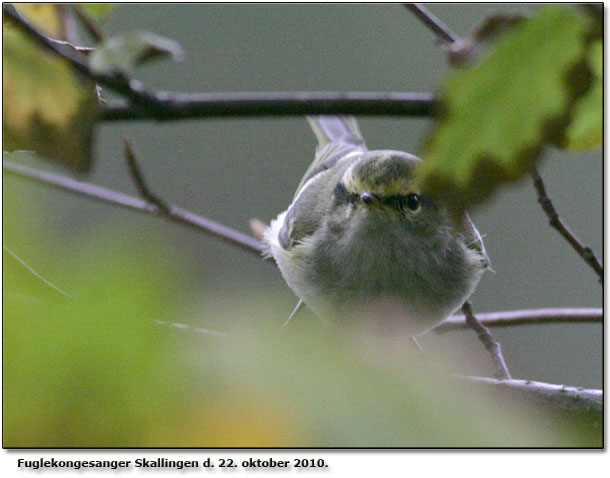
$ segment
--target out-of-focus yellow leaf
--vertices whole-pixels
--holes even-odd
[[[589,56],[589,65],[595,76],[594,83],[586,95],[579,100],[576,104],[572,121],[568,128],[567,135],[566,148],[579,151],[601,148],[603,141],[603,44],[600,39],[592,44]]]
[[[49,36],[56,39],[65,39],[64,22],[60,10],[65,7],[64,5],[41,3],[32,4],[24,3],[22,4],[18,3],[14,5],[18,12],[23,16],[37,29]]]
[[[3,22],[3,129],[4,149],[8,151],[19,150],[33,150],[59,161],[79,171],[86,171],[90,168],[93,128],[97,111],[97,97],[94,84],[77,76],[66,62],[43,51],[13,25]]]

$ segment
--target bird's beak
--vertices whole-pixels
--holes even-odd
[[[368,209],[372,210],[381,207],[381,202],[380,197],[376,194],[366,192],[361,195],[361,200],[364,206]]]

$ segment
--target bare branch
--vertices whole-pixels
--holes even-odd
[[[548,309],[523,310],[487,313],[477,313],[477,319],[484,325],[490,327],[502,327],[526,325],[535,325],[557,323],[603,323],[603,310],[600,308],[585,308],[581,309],[575,308],[560,309],[556,308],[550,308]],[[469,328],[464,315],[450,317],[437,326],[433,331],[440,334],[453,330]]]
[[[434,117],[438,103],[430,94],[407,92],[252,92],[210,93],[181,93],[160,91],[153,97],[160,107],[144,110],[135,108],[125,101],[114,101],[101,109],[101,120],[109,121],[126,120],[173,120],[194,118],[249,116],[292,116],[330,114],[347,114],[422,117]]]
[[[492,357],[496,370],[495,374],[496,378],[503,380],[507,380],[511,378],[510,374],[504,360],[501,350],[500,344],[494,340],[488,328],[481,324],[474,315],[470,302],[466,301],[462,307],[462,311],[464,312],[466,324],[476,332],[478,337]]]
[[[133,197],[95,185],[79,181],[63,176],[3,161],[3,168],[6,172],[79,195],[88,197],[106,203],[159,216],[166,217],[172,221],[190,226],[196,229],[212,235],[252,253],[260,254],[264,253],[264,247],[260,242],[253,238],[215,222],[174,206],[168,215],[163,213],[158,206],[148,201]]]
[[[544,183],[535,166],[531,174],[532,174],[534,186],[538,195],[538,201],[549,219],[550,226],[555,228],[577,252],[588,265],[592,267],[597,274],[601,282],[603,279],[603,267],[590,247],[584,245],[565,224],[558,215],[551,201],[547,195]]]
[[[137,157],[131,143],[127,138],[124,141],[125,156],[128,168],[141,197],[147,201],[155,204],[162,213],[166,215],[170,215],[171,207],[164,201],[155,194],[150,191],[145,181],[139,166]]]
[[[509,379],[511,380],[498,380],[490,378],[478,377],[467,377],[459,376],[458,378],[500,390],[514,393],[520,398],[533,399],[561,411],[571,411],[592,412],[599,415],[603,412],[603,390],[588,389],[531,381]]]
[[[461,39],[454,33],[432,13],[420,3],[408,3],[403,5],[422,22],[427,27],[436,35],[438,39],[449,44],[457,42]]]
[[[74,48],[46,36],[31,26],[11,5],[3,4],[3,12],[31,37],[47,49],[69,61],[78,72],[109,88],[125,96],[130,102],[117,102],[102,108],[101,116],[103,120],[149,119],[168,120],[191,118],[239,116],[270,116],[321,114],[343,114],[387,115],[424,117],[433,116],[437,103],[430,94],[391,92],[271,92],[204,93],[190,94],[166,92],[153,92],[146,90],[140,82],[130,78],[122,72],[102,73],[92,71],[85,60]]]

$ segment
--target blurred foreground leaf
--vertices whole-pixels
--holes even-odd
[[[78,4],[78,8],[85,14],[90,18],[98,22],[103,21],[115,7],[116,5],[112,3],[81,3],[83,4]]]
[[[18,3],[13,5],[20,14],[26,18],[36,29],[53,38],[58,39],[65,39],[65,27],[63,17],[60,10],[63,6],[57,4],[45,3]]]
[[[488,394],[478,386],[452,378],[429,357],[408,348],[404,337],[382,339],[360,336],[322,326],[318,321],[298,320],[282,331],[278,330],[290,308],[277,306],[274,290],[243,291],[251,298],[240,301],[210,290],[203,299],[187,301],[180,294],[187,256],[181,258],[180,248],[156,243],[146,235],[136,236],[126,225],[116,230],[94,228],[88,233],[55,243],[48,224],[29,223],[33,215],[24,215],[18,202],[8,202],[3,223],[7,243],[46,279],[72,296],[68,298],[42,283],[17,261],[3,262],[3,446],[8,447],[305,447],[331,447],[600,446],[603,432],[586,421],[550,413],[525,401]],[[198,334],[196,327],[230,332],[229,336]],[[193,328],[159,326],[156,322],[188,324]],[[442,358],[441,363],[460,363],[460,356]],[[21,241],[25,237],[41,237],[39,241]]]
[[[443,85],[441,115],[425,146],[419,179],[425,189],[446,198],[454,211],[458,212],[488,197],[500,182],[517,180],[532,167],[545,144],[558,142],[563,136],[572,104],[577,96],[583,94],[590,85],[590,76],[585,64],[587,23],[574,9],[566,6],[548,6],[540,9],[535,17],[522,21],[511,31],[498,40],[496,46],[487,57],[469,67],[452,72]]]
[[[20,31],[8,22],[3,22],[3,129],[4,151],[33,150],[49,157],[60,161],[70,167],[83,172],[90,169],[93,130],[97,109],[97,96],[94,84],[77,76],[65,61],[44,52]]]

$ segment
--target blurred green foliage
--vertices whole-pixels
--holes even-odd
[[[98,22],[102,21],[109,15],[116,5],[111,3],[85,3],[77,5],[83,12],[94,20]]]
[[[166,247],[149,240],[126,243],[119,232],[110,230],[104,235],[76,238],[74,243],[56,243],[48,280],[62,285],[72,300],[41,283],[36,288],[36,278],[16,261],[4,263],[3,314],[3,446],[8,447],[59,447],[312,446],[387,446],[410,447],[433,446],[580,446],[600,444],[601,432],[585,433],[577,426],[566,428],[566,420],[528,409],[528,403],[514,403],[489,396],[442,373],[426,356],[408,348],[406,338],[387,339],[358,336],[299,320],[280,333],[274,300],[258,300],[249,311],[235,309],[225,297],[211,303],[184,304],[181,299],[180,259],[170,264]],[[9,236],[34,237],[45,232],[37,220],[23,221],[17,204],[5,208],[4,229]],[[233,329],[229,336],[204,335],[193,330],[159,326],[156,321]],[[38,243],[23,241],[18,247],[28,256]]]

